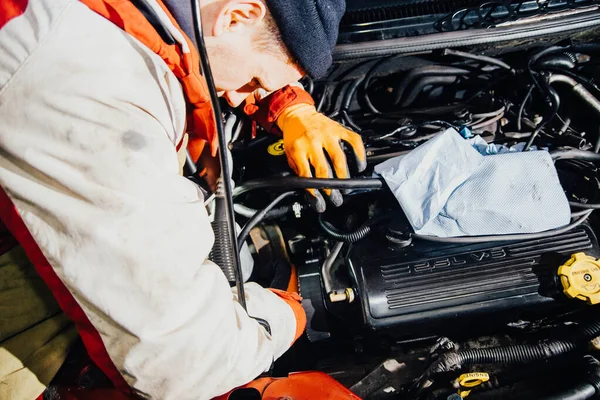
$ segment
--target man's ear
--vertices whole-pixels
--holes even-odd
[[[230,0],[223,4],[221,11],[217,15],[213,29],[213,36],[217,36],[229,32],[233,32],[255,26],[263,21],[266,13],[266,5],[260,0]]]

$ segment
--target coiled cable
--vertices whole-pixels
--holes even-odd
[[[579,327],[571,337],[564,339],[553,339],[531,344],[524,344],[487,348],[467,349],[444,353],[429,367],[424,376],[429,377],[438,373],[456,370],[468,365],[491,364],[503,364],[526,363],[544,360],[566,354],[586,345],[588,341],[600,336],[600,320],[597,316],[596,319]]]
[[[392,213],[387,213],[371,219],[362,224],[359,228],[351,232],[343,232],[334,227],[333,225],[323,219],[323,215],[319,215],[318,220],[319,224],[328,236],[338,241],[348,243],[355,243],[363,239],[369,235],[374,227],[379,223],[392,217]]]
[[[200,9],[199,0],[191,1],[194,33],[200,57],[202,73],[207,83],[208,89],[213,110],[213,114],[220,151],[218,151],[221,168],[221,175],[223,183],[223,205],[225,222],[222,226],[223,230],[217,233],[222,236],[221,241],[231,246],[231,269],[236,273],[234,278],[236,285],[239,304],[246,310],[246,301],[239,250],[236,239],[236,232],[235,219],[233,207],[232,186],[229,178],[231,175],[231,168],[230,161],[225,150],[227,146],[227,140],[222,121],[219,99],[211,70],[206,48],[202,32]]]

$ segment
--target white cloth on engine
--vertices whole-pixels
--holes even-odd
[[[499,144],[491,143],[487,143],[481,136],[477,135],[477,136],[467,140],[480,154],[485,155],[489,155],[519,152],[523,151],[526,145],[526,142],[520,142],[510,146]],[[531,146],[528,151],[538,150],[538,146]]]
[[[0,184],[16,206],[28,230],[60,279],[99,335],[106,352],[125,380],[146,399],[206,400],[248,382],[269,368],[272,362],[288,349],[296,333],[296,322],[292,308],[277,295],[254,284],[245,285],[249,313],[270,322],[271,335],[242,309],[220,268],[206,259],[214,241],[202,195],[192,182],[181,176],[175,147],[185,130],[186,104],[180,83],[160,57],[123,31],[75,0],[29,0],[26,11],[0,28]]]
[[[547,151],[507,152],[488,155],[481,154],[454,129],[449,129],[406,155],[388,160],[376,166],[375,171],[384,178],[417,234],[444,237],[504,234],[539,232],[567,225],[570,221],[570,209],[551,157]]]

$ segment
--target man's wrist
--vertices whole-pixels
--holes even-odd
[[[267,132],[282,135],[281,130],[277,124],[277,120],[284,110],[292,106],[299,104],[307,104],[314,105],[314,101],[308,92],[299,86],[293,85],[289,85],[279,90],[278,90],[259,100],[255,100],[254,105],[247,100],[244,110],[251,118],[264,128]]]

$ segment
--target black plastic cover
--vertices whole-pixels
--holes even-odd
[[[376,329],[427,321],[432,323],[447,321],[462,317],[472,317],[540,306],[548,303],[574,301],[564,299],[556,287],[556,272],[559,266],[574,253],[582,251],[591,256],[600,257],[600,251],[596,237],[589,226],[585,225],[564,234],[540,240],[469,245],[441,244],[416,241],[408,248],[396,248],[382,237],[373,236],[351,246],[346,259],[354,279],[362,307],[365,323]]]
[[[492,29],[504,23],[512,23],[523,18],[544,17],[553,14],[558,15],[562,12],[570,12],[576,9],[585,9],[597,4],[597,0],[523,0],[501,1],[471,0],[347,0],[347,9],[340,26],[339,43],[343,44],[406,37],[436,33],[458,31],[472,29]]]

